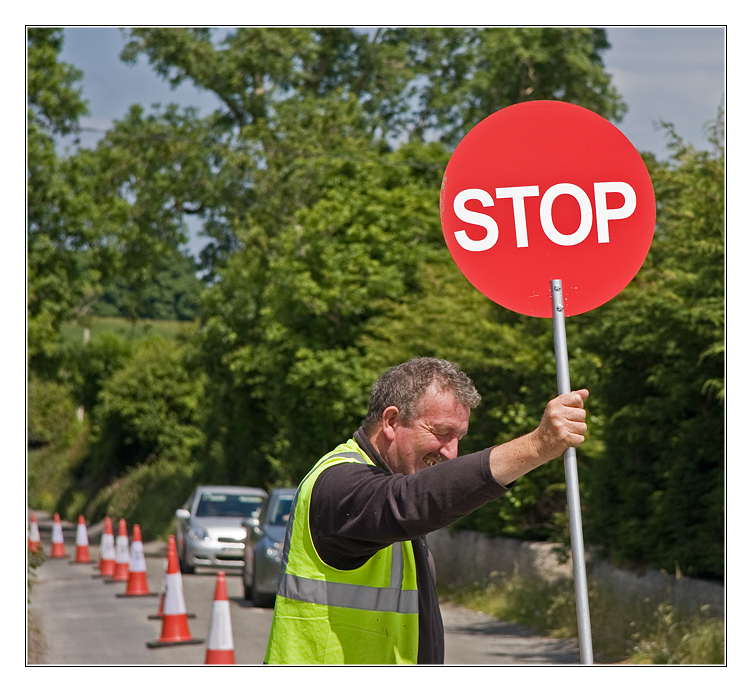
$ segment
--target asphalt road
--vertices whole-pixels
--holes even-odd
[[[161,621],[149,618],[158,612],[159,596],[122,597],[127,585],[104,581],[97,572],[101,527],[90,527],[89,534],[92,565],[75,564],[75,525],[62,522],[68,558],[49,559],[39,568],[31,593],[30,613],[35,625],[41,632],[41,652],[37,659],[28,663],[95,665],[200,665],[204,663],[217,571],[199,568],[195,575],[182,575],[184,595],[191,635],[203,643],[151,648],[146,643],[158,641],[161,634]],[[445,627],[446,665],[561,665],[580,663],[577,642],[536,636],[527,629],[446,603],[442,608]],[[258,608],[243,598],[241,573],[228,570],[226,574],[236,665],[262,664],[273,610]],[[148,584],[151,592],[159,593],[164,572],[165,543],[146,543],[145,548]],[[51,519],[40,513],[36,513],[45,554],[50,554]]]

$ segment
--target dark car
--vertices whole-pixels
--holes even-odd
[[[271,490],[261,506],[257,515],[243,522],[243,526],[246,530],[245,545],[245,555],[243,569],[243,582],[245,599],[252,600],[257,607],[270,607],[274,604],[287,523],[297,488],[278,488]]]
[[[176,543],[181,572],[189,575],[199,566],[223,569],[243,567],[245,529],[240,524],[256,512],[267,495],[263,489],[237,486],[199,486],[191,494],[182,507],[176,511],[177,520]]]

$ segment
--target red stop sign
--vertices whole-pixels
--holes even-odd
[[[441,193],[441,221],[445,239],[456,264],[474,286],[492,300],[516,312],[541,317],[552,317],[550,280],[562,279],[566,315],[578,315],[601,305],[617,295],[637,273],[650,249],[655,221],[655,200],[651,180],[640,154],[614,125],[587,109],[563,102],[535,100],[508,107],[484,119],[465,136],[451,157],[444,176]]]

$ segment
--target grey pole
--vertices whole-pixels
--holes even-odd
[[[577,612],[581,662],[587,665],[593,665],[591,633],[581,514],[576,455],[574,446],[565,450],[564,461],[570,524],[570,531]],[[569,372],[562,283],[560,279],[550,281],[553,307],[553,328],[558,390],[560,395],[571,391]]]

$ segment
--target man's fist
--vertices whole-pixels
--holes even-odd
[[[546,408],[540,424],[533,434],[536,439],[540,455],[548,460],[561,456],[567,448],[580,446],[584,440],[584,436],[587,429],[584,402],[589,395],[588,390],[582,389],[561,395],[549,402]]]

